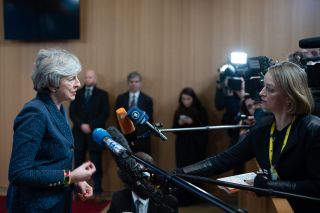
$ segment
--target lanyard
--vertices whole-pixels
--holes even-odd
[[[276,170],[275,169],[273,163],[272,165],[273,151],[273,141],[274,143],[273,136],[275,128],[275,123],[274,121],[271,127],[270,133],[269,146],[269,160],[271,168],[271,172],[272,172],[277,176],[275,177],[279,177]],[[280,153],[280,155],[286,145],[288,140],[289,135],[291,130],[292,124],[294,122],[295,118],[294,116],[294,118],[291,122],[289,127],[287,128],[285,136]]]

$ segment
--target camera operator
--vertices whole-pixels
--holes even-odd
[[[319,80],[320,76],[320,54],[319,50],[315,49],[311,49],[309,50],[299,51],[289,54],[288,59],[288,61],[292,62],[298,65],[306,71],[308,79],[308,85],[311,91],[315,104],[314,109],[312,113],[313,114],[319,117],[320,115],[320,84]]]
[[[225,110],[222,119],[221,123],[227,125],[237,125],[236,117],[240,110],[240,103],[243,98],[244,94],[244,78],[236,76],[235,68],[231,65],[224,65],[219,69],[220,73],[219,75],[219,79],[217,83],[215,98],[215,107],[219,110]],[[238,136],[237,132],[232,129],[228,129],[227,134],[230,138],[230,147],[237,142]]]

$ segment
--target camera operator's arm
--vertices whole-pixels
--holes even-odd
[[[235,95],[235,91],[231,89],[228,85],[229,85],[229,80],[232,79],[228,76],[223,79],[224,80],[220,79],[217,82],[215,100],[215,105],[218,110],[223,110],[226,106],[226,101],[225,99],[227,98]],[[237,94],[240,98],[243,97],[244,93],[244,82],[243,78],[241,78],[242,82],[242,86],[243,90],[241,90],[239,94]]]
[[[240,77],[241,83],[241,90],[237,91],[234,92],[239,96],[241,100],[243,100],[245,93],[245,80],[242,78],[244,77]]]

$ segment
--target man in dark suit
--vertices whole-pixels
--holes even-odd
[[[139,72],[132,72],[128,75],[127,79],[129,90],[126,92],[118,96],[116,102],[116,109],[123,107],[128,111],[129,108],[135,106],[146,112],[149,117],[149,122],[152,123],[153,119],[153,102],[152,98],[140,91],[141,87],[142,77]],[[136,126],[137,135],[140,136],[145,135],[142,139],[137,140],[132,148],[135,153],[139,151],[144,152],[150,154],[151,152],[150,139],[150,135],[146,135],[148,129],[146,126]]]
[[[178,203],[177,199],[173,196],[165,193],[160,189],[157,188],[148,181],[139,181],[133,176],[129,173],[123,170],[119,170],[118,175],[125,185],[125,188],[115,192],[112,194],[112,198],[108,213],[120,213],[124,212],[147,213],[157,213],[178,212]],[[150,163],[154,164],[153,158],[149,155],[143,152],[139,152],[134,155]],[[145,170],[144,166],[140,165],[142,170]]]
[[[73,133],[75,140],[75,166],[81,165],[85,160],[87,150],[90,156],[90,160],[96,165],[96,172],[93,176],[94,188],[94,193],[96,201],[101,200],[102,186],[101,188],[102,174],[102,152],[103,148],[93,141],[91,135],[92,131],[96,128],[105,128],[105,124],[109,114],[109,102],[108,93],[96,86],[97,78],[94,70],[90,69],[86,71],[84,78],[84,86],[77,92],[75,100],[71,102],[70,109],[70,117],[73,123]]]

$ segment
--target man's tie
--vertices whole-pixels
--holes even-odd
[[[136,99],[135,95],[132,95],[132,98],[130,103],[130,107],[132,107],[136,106]]]
[[[142,212],[141,211],[142,203],[141,202],[138,198],[135,202],[136,213]]]
[[[91,89],[90,88],[86,88],[85,91],[85,102],[87,103],[89,100],[91,96]]]

